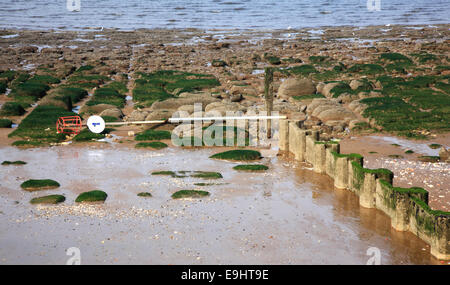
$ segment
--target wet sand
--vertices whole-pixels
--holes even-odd
[[[69,258],[65,253],[66,248],[77,247],[81,250],[81,264],[345,264],[365,264],[369,258],[366,254],[368,247],[379,247],[382,257],[381,264],[439,264],[430,254],[428,245],[410,233],[397,232],[390,227],[390,220],[379,210],[360,208],[357,196],[346,190],[335,190],[329,177],[313,173],[306,164],[299,164],[285,157],[264,158],[261,162],[269,166],[269,171],[262,173],[242,173],[231,169],[237,163],[208,159],[217,149],[184,150],[172,148],[158,151],[134,150],[115,145],[79,147],[71,146],[21,150],[10,147],[0,148],[0,157],[9,160],[25,160],[27,165],[2,167],[0,201],[0,264],[28,263],[33,264],[64,264]],[[160,170],[201,170],[222,172],[224,179],[211,181],[228,184],[195,188],[209,191],[212,196],[199,200],[172,200],[169,195],[180,189],[193,189],[193,182],[209,182],[199,179],[152,176],[150,172]],[[30,193],[20,189],[20,183],[31,178],[49,178],[57,180],[62,185],[59,189]],[[75,205],[74,200],[80,192],[94,189],[105,190],[109,196],[104,204],[90,205]],[[65,194],[67,201],[56,206],[32,206],[28,202],[31,198],[50,194]],[[145,191],[152,192],[153,198],[137,198],[136,194]]]

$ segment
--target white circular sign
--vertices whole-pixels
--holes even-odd
[[[102,117],[94,115],[95,116],[91,116],[88,118],[87,125],[90,131],[97,134],[103,132],[105,128],[105,122]]]

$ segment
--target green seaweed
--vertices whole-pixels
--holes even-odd
[[[231,150],[212,155],[210,158],[227,160],[246,161],[253,160],[257,160],[261,158],[261,153],[257,151],[251,150]]]
[[[136,73],[140,77],[134,81],[136,86],[133,91],[133,100],[143,106],[149,106],[158,101],[163,101],[167,99],[172,98],[183,92],[190,92],[206,88],[210,88],[221,85],[220,83],[214,76],[205,74],[198,74],[178,71],[170,70],[162,70],[151,73]]]
[[[306,100],[310,100],[318,98],[325,98],[325,96],[321,94],[312,94],[308,95],[294,96],[292,98],[298,101]]]
[[[264,165],[256,164],[246,164],[244,165],[238,165],[232,168],[235,170],[242,171],[263,171],[268,170],[268,167]]]
[[[27,81],[28,82],[39,83],[47,85],[52,84],[57,84],[61,82],[59,79],[52,76],[46,75],[36,75]]]
[[[27,164],[26,162],[22,161],[18,160],[20,161],[4,161],[3,160],[2,165],[23,165]]]
[[[347,71],[350,73],[358,73],[368,75],[375,75],[380,74],[385,72],[384,68],[380,65],[376,64],[355,64],[349,68],[348,69]]]
[[[75,142],[87,142],[94,141],[105,138],[106,134],[110,133],[111,131],[111,129],[107,128],[101,133],[95,133],[91,132],[88,128],[86,128],[84,129],[72,139]]]
[[[154,142],[141,142],[136,144],[135,147],[138,148],[145,148],[162,149],[168,147],[168,145],[162,142],[156,141],[152,141]]]
[[[24,190],[31,191],[48,189],[52,189],[60,187],[59,183],[53,180],[49,179],[31,179],[24,182],[20,185]]]
[[[137,134],[135,137],[135,140],[138,141],[145,141],[160,140],[171,139],[171,134],[169,131],[159,130],[149,129],[147,130]]]
[[[193,190],[181,190],[176,192],[170,196],[174,199],[191,198],[200,198],[204,197],[209,196],[209,192],[205,191]]]
[[[57,134],[56,129],[56,122],[59,117],[68,116],[74,116],[78,114],[66,110],[60,107],[49,105],[36,107],[25,119],[23,119],[18,128],[8,135],[10,137],[18,137],[30,139],[42,143],[60,142],[65,139],[65,134]]]
[[[434,144],[430,144],[429,147],[432,149],[437,149],[443,146],[441,144],[433,143]]]
[[[107,198],[108,194],[103,191],[99,190],[94,190],[92,191],[84,192],[79,195],[76,199],[75,202],[79,203],[88,202],[104,202]]]
[[[3,116],[22,116],[25,112],[25,110],[21,104],[17,102],[7,102],[3,104],[1,109],[0,110],[0,115]]]
[[[32,204],[56,204],[61,203],[65,201],[65,197],[62,195],[47,195],[49,196],[45,196],[31,199],[30,202]]]
[[[306,76],[313,73],[318,73],[318,72],[314,66],[306,64],[304,64],[302,65],[296,66],[284,69],[285,73],[286,72],[289,74],[299,75]],[[279,71],[283,71],[284,70],[279,70]]]
[[[92,98],[92,99],[87,102],[86,105],[91,106],[101,104],[106,104],[113,105],[120,108],[123,108],[125,104],[126,99],[125,101],[126,96],[118,92],[116,89],[107,87],[101,87],[103,88],[96,89]]]
[[[12,124],[12,121],[8,119],[0,119],[0,128],[11,128]]]

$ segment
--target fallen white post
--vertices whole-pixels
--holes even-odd
[[[105,122],[105,125],[120,125],[137,124],[158,124],[165,123],[168,121],[166,120],[155,120],[153,121],[139,121],[121,122]]]
[[[249,120],[272,119],[286,119],[286,116],[236,116],[234,117],[203,117],[181,118],[171,118],[167,120],[140,121],[120,122],[105,122],[105,125],[109,125],[111,126],[118,125],[141,124],[152,124],[173,123],[177,123],[187,121],[202,121],[219,120],[223,121],[230,120]]]
[[[249,120],[270,119],[285,119],[288,117],[284,116],[236,116],[234,117],[206,117],[178,118],[170,118],[169,121],[171,123],[177,123],[181,121],[200,121],[219,120],[225,121],[228,120]]]

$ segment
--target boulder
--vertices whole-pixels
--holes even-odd
[[[450,160],[450,151],[445,148],[446,147],[441,147],[440,151],[439,152],[439,156],[441,161],[449,162]]]
[[[323,86],[321,94],[328,98],[330,98],[334,95],[330,93],[331,89],[332,89],[341,83],[338,82],[335,82],[331,83],[325,84],[325,86]]]
[[[301,112],[292,112],[289,117],[289,119],[298,121],[302,121],[306,120],[307,116],[305,113]]]
[[[118,108],[116,106],[108,104],[98,104],[96,105],[90,106],[84,105],[80,110],[80,115],[81,113],[94,114],[99,114],[105,110],[114,108]]]
[[[240,102],[243,98],[242,94],[235,94],[237,95],[232,95],[230,98],[231,102]]]
[[[148,111],[140,110],[134,110],[131,114],[127,116],[127,121],[141,121],[145,120],[149,113]]]
[[[357,113],[361,114],[367,107],[367,105],[360,102],[360,100],[356,100],[354,101],[353,101],[348,105],[349,109],[356,113]]]
[[[355,100],[357,100],[361,98],[357,95],[348,93],[342,93],[338,98],[341,102],[345,103],[349,103]]]
[[[360,80],[355,79],[351,81],[349,85],[353,91],[354,90],[355,90],[365,85],[365,83],[361,80]]]
[[[146,121],[159,120],[164,120],[172,117],[172,114],[175,112],[172,110],[159,110],[150,112],[149,113],[145,119]]]
[[[356,127],[358,123],[360,123],[364,122],[357,119],[354,120],[351,120],[349,123],[349,129],[351,130]]]
[[[336,100],[325,99],[319,98],[321,99],[314,99],[307,109],[307,113],[314,117],[316,117],[323,122],[332,121],[341,121],[348,122],[353,119],[356,119],[356,115],[351,111],[345,108],[339,104]]]
[[[223,116],[225,116],[227,111],[234,112],[241,111],[245,113],[247,109],[239,104],[234,102],[226,103],[228,102],[215,102],[211,104],[210,104],[205,107],[205,112],[217,112],[221,114]]]
[[[342,107],[338,107],[334,108],[331,108],[323,111],[317,116],[321,121],[326,122],[330,120],[332,120],[343,121],[348,122],[355,119],[356,117],[354,113]]]
[[[331,100],[324,98],[316,98],[318,99],[313,99],[311,103],[308,106],[306,110],[306,111],[308,114],[312,114],[318,106],[327,105],[336,106],[337,103]]]
[[[34,46],[24,46],[19,49],[19,52],[20,54],[25,53],[36,53],[38,51],[38,47]]]
[[[187,112],[188,114],[192,114],[194,111],[194,105],[184,105],[182,106],[181,106],[176,110],[182,112]]]
[[[317,90],[317,93],[322,93],[323,89],[324,88],[326,84],[322,82],[321,82],[316,86]]]
[[[110,108],[105,110],[100,113],[100,116],[105,116],[114,117],[119,119],[123,117],[123,115],[122,111],[118,108]]]
[[[162,101],[158,101],[153,103],[150,109],[153,111],[160,110],[171,110],[175,111],[180,107],[184,105],[193,105],[197,103],[202,104],[202,108],[211,103],[220,101],[220,100],[209,95],[210,94],[199,94],[201,95],[192,94],[192,96],[186,97],[185,96],[177,98],[172,98]]]
[[[301,78],[290,78],[286,80],[285,80],[280,86],[278,90],[278,97],[284,99],[288,99],[293,96],[297,96],[315,94],[316,92],[316,88],[314,84],[310,79],[305,78],[299,79]]]
[[[216,59],[212,61],[211,64],[214,67],[225,67],[227,65],[225,61],[221,60],[216,60]]]
[[[230,90],[231,95],[244,94],[256,96],[258,93],[256,89],[254,87],[250,86],[240,86],[234,85]]]

